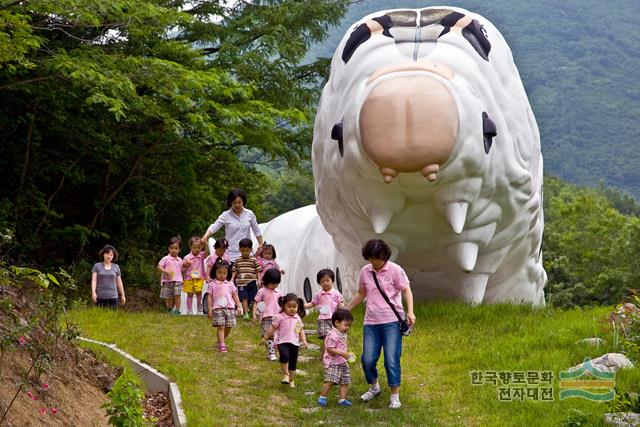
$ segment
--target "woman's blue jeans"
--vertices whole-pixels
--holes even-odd
[[[393,387],[400,386],[401,382],[401,366],[400,362],[402,350],[402,336],[400,330],[400,322],[392,322],[390,323],[371,325],[364,325],[363,332],[363,353],[361,359],[363,369],[367,383],[371,384],[377,381],[378,377],[377,363],[379,359],[381,351],[384,347],[384,364],[387,377],[388,386]]]

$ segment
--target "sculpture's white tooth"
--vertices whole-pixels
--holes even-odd
[[[370,220],[374,230],[378,234],[382,234],[387,228],[393,216],[394,212],[392,209],[384,207],[374,207],[369,211]]]
[[[463,300],[473,305],[476,305],[482,303],[484,298],[489,276],[488,274],[464,274],[460,281],[460,287],[457,292]]]
[[[468,208],[469,204],[463,200],[459,202],[452,202],[445,205],[445,214],[446,218],[452,229],[456,234],[460,234],[463,230],[467,215]]]
[[[476,263],[479,248],[477,244],[470,242],[463,242],[459,243],[456,243],[446,248],[449,255],[463,271],[467,273],[473,271]]]

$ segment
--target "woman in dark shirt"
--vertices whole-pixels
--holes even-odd
[[[92,269],[92,279],[91,283],[92,297],[92,301],[99,307],[117,308],[118,304],[118,296],[121,304],[124,305],[126,301],[120,269],[118,265],[114,263],[118,257],[118,253],[114,246],[109,245],[105,245],[98,254],[104,260],[95,264]]]

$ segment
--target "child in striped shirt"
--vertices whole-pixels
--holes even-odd
[[[251,255],[253,243],[250,239],[246,238],[239,241],[239,248],[241,256],[236,259],[232,268],[233,271],[232,280],[236,284],[240,301],[241,301],[244,320],[250,320],[249,309],[249,304],[253,304],[257,291],[257,286],[258,276],[262,269],[255,257]]]

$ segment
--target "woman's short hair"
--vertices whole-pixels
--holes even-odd
[[[104,253],[111,252],[113,253],[113,257],[112,261],[114,262],[117,261],[119,255],[118,252],[114,246],[107,244],[99,251],[99,258],[103,260],[103,257]]]
[[[391,249],[383,240],[379,239],[371,239],[365,243],[362,249],[362,255],[365,260],[368,260],[372,258],[381,259],[385,261],[389,261],[391,254]]]
[[[246,206],[247,202],[246,194],[244,190],[239,188],[235,188],[229,192],[227,196],[227,208],[230,208],[232,206],[232,202],[237,198],[240,197],[243,202],[243,205]]]

